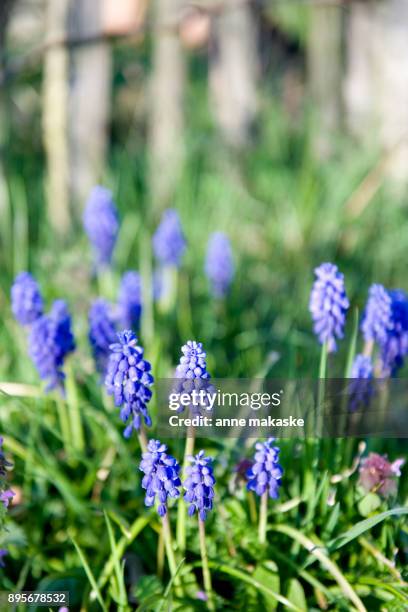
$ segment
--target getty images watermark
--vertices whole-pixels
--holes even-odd
[[[193,389],[189,391],[176,392],[170,393],[168,405],[170,411],[178,412],[168,417],[169,427],[214,427],[229,428],[234,427],[239,428],[248,427],[252,428],[267,427],[290,427],[303,428],[305,423],[303,418],[298,418],[291,415],[287,417],[274,417],[270,414],[262,417],[251,416],[247,417],[219,416],[211,416],[215,409],[225,408],[246,409],[257,412],[263,408],[280,407],[284,390],[275,393],[261,392],[229,392],[219,390]],[[188,416],[180,415],[185,409],[189,409]]]
[[[377,381],[346,379],[326,379],[323,386],[320,380],[273,379],[269,380],[247,379],[173,379],[157,380],[155,385],[158,422],[158,435],[168,438],[186,436],[194,429],[194,435],[204,437],[339,437],[355,437],[372,436],[396,438],[408,438],[408,381],[399,380]]]

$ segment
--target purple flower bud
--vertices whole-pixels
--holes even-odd
[[[146,507],[152,507],[158,501],[157,511],[160,516],[164,516],[167,511],[167,502],[169,497],[176,498],[180,495],[179,487],[182,485],[179,476],[180,467],[176,459],[167,453],[167,446],[158,440],[150,440],[147,447],[147,452],[143,453],[139,469],[144,473],[142,483],[142,487],[146,490],[145,503]]]
[[[229,239],[223,232],[216,232],[211,235],[208,244],[205,266],[205,271],[211,285],[213,295],[218,298],[224,297],[228,291],[234,275],[234,268],[231,248]]]
[[[401,468],[405,463],[404,459],[398,459],[392,463],[389,462],[387,456],[383,456],[376,453],[370,453],[367,458],[362,460],[359,470],[359,485],[367,492],[375,492],[385,498],[396,494],[398,486],[397,479],[401,474]]]
[[[213,474],[213,469],[211,465],[213,458],[205,456],[203,449],[197,455],[188,457],[190,464],[186,468],[186,479],[183,484],[183,488],[185,489],[184,500],[189,504],[188,513],[191,517],[196,511],[202,521],[206,520],[208,511],[213,508],[215,478]]]
[[[247,472],[247,476],[248,480],[247,489],[254,492],[261,497],[267,490],[270,498],[276,499],[279,495],[279,488],[281,485],[281,480],[283,473],[282,467],[278,464],[280,449],[276,446],[272,446],[274,439],[270,438],[265,442],[257,442],[255,445],[254,464]]]
[[[120,416],[123,422],[129,422],[123,433],[126,438],[130,437],[134,429],[139,431],[143,420],[147,426],[151,426],[151,418],[146,407],[152,396],[151,387],[154,381],[151,371],[151,364],[143,358],[144,350],[137,343],[137,339],[132,331],[128,330],[117,334],[119,342],[110,345],[111,353],[109,360],[105,384],[108,394],[114,396],[116,406],[121,407]]]
[[[75,349],[75,343],[71,327],[71,318],[65,302],[62,300],[55,300],[49,313],[42,316],[33,323],[29,338],[29,354],[35,365],[41,379],[48,380],[47,391],[57,387],[63,388],[64,373],[62,369],[66,356]]]
[[[140,321],[142,307],[141,290],[141,279],[139,274],[135,271],[128,271],[123,274],[120,286],[118,304],[120,321],[124,328],[134,329],[138,329]]]
[[[27,272],[21,272],[16,277],[12,286],[11,291],[12,312],[16,320],[22,325],[30,325],[43,314],[43,301],[37,281]]]
[[[338,270],[337,266],[330,263],[324,263],[315,269],[316,279],[313,286],[310,298],[309,307],[314,323],[314,332],[318,337],[321,344],[327,343],[328,352],[332,352],[336,350],[336,338],[342,338],[345,324],[345,316],[350,304],[345,292],[344,281],[344,276]]]
[[[117,337],[113,318],[110,306],[104,299],[96,299],[91,307],[88,315],[89,327],[88,335],[96,365],[98,372],[102,374],[106,374],[106,369],[110,353],[110,345],[115,342]]]
[[[161,222],[156,231],[153,237],[153,248],[155,256],[163,265],[172,265],[178,267],[185,250],[186,244],[182,230],[180,220],[177,212],[173,209],[169,209],[164,212]]]
[[[7,509],[12,499],[14,498],[15,494],[11,489],[7,489],[9,490],[2,491],[0,494],[0,502],[4,504],[2,505]]]
[[[86,205],[83,217],[84,228],[92,245],[96,265],[101,266],[110,264],[119,229],[119,224],[117,211],[113,199],[111,191],[101,186],[95,186],[91,192]]]

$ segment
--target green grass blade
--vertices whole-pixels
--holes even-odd
[[[359,325],[359,312],[357,307],[354,312],[353,330],[349,346],[345,372],[345,378],[349,378],[351,374],[351,371],[355,356],[356,352],[357,341]]]
[[[71,540],[77,552],[83,566],[85,572],[91,585],[97,599],[101,607],[104,612],[108,612],[107,608],[104,602],[100,591],[96,582],[95,578],[83,552],[79,546],[74,538],[72,536]]]
[[[302,612],[302,610],[292,603],[285,597],[275,592],[246,573],[240,570],[236,569],[224,564],[219,564],[215,562],[209,562],[209,566],[215,569],[215,570],[239,579],[249,584],[259,591],[273,598],[287,608],[296,612]]]
[[[272,528],[274,530],[287,535],[300,544],[310,553],[317,558],[323,567],[328,571],[339,586],[344,594],[354,605],[359,612],[367,612],[366,608],[361,600],[348,581],[337,566],[326,554],[322,549],[316,547],[316,543],[296,529],[286,525],[280,525]]]
[[[401,507],[399,508],[395,508],[381,513],[361,521],[355,525],[348,531],[333,539],[327,546],[330,551],[336,550],[342,547],[361,535],[387,518],[391,516],[398,516],[408,514],[408,508]]]
[[[119,541],[114,552],[112,552],[104,567],[100,576],[98,579],[98,586],[100,589],[104,587],[111,574],[114,570],[116,559],[122,557],[128,545],[130,545],[151,520],[151,515],[143,516],[137,518],[131,526],[129,530],[129,537],[123,536]]]
[[[165,602],[166,602],[170,599],[169,598],[173,584],[175,580],[179,574],[182,567],[185,562],[185,558],[183,558],[179,563],[177,566],[175,573],[171,577],[168,583],[164,592],[163,597],[156,609],[156,612],[161,612],[162,609]]]
[[[115,540],[111,522],[105,510],[104,509],[104,513],[105,521],[107,526],[110,544],[112,553],[114,560],[114,567],[118,586],[119,590],[120,608],[121,610],[126,608],[127,603],[127,599],[126,588],[124,582],[123,568],[120,561],[121,557],[117,550],[117,545]]]

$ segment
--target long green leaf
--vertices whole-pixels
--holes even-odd
[[[218,564],[215,562],[209,562],[209,566],[221,572],[239,579],[251,585],[259,591],[271,597],[289,609],[298,612],[302,612],[302,610],[292,603],[285,597],[273,591],[248,574],[240,570],[236,569],[224,564]]]
[[[344,594],[354,605],[359,612],[367,612],[367,611],[363,603],[351,586],[336,564],[331,560],[321,548],[317,548],[315,543],[309,538],[299,531],[287,525],[279,525],[271,528],[273,530],[287,535],[299,543],[320,561],[321,565],[329,572],[340,587]]]
[[[123,568],[120,560],[121,558],[117,551],[117,545],[115,540],[111,522],[105,510],[104,509],[104,513],[105,521],[107,526],[110,544],[112,553],[114,560],[114,565],[116,577],[117,582],[119,590],[120,608],[121,610],[125,608],[127,604],[127,599],[126,590],[124,582]]]
[[[114,569],[117,558],[120,559],[123,555],[128,545],[130,545],[143,529],[144,529],[151,519],[151,515],[143,516],[137,518],[131,526],[129,530],[129,537],[123,536],[119,541],[114,552],[112,552],[104,567],[100,576],[98,579],[98,588],[103,588]]]
[[[79,546],[73,536],[71,539],[75,547],[89,581],[91,585],[97,599],[101,607],[104,612],[108,612],[107,608],[104,602],[100,591],[96,582],[95,578],[89,565],[83,552]]]
[[[326,547],[331,551],[337,550],[381,522],[390,516],[395,516],[408,514],[408,508],[401,507],[399,508],[395,508],[381,513],[359,522],[346,532],[335,538]]]
[[[183,558],[178,565],[175,572],[171,577],[167,585],[162,598],[157,608],[156,607],[156,612],[161,612],[164,603],[168,601],[171,591],[172,586],[180,571],[185,561],[185,558]]]

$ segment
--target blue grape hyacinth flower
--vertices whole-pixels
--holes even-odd
[[[11,306],[14,317],[22,326],[30,325],[43,314],[43,299],[37,282],[29,272],[21,272],[16,277],[11,289]]]
[[[213,385],[209,382],[211,377],[207,370],[206,355],[201,342],[190,340],[181,348],[182,355],[175,372],[175,379],[173,387],[173,393],[191,395],[191,404],[188,406],[190,411],[195,414],[201,414],[201,410],[207,411],[209,405],[207,393],[215,391]],[[199,392],[204,391],[206,392],[201,400],[193,399],[193,391]],[[177,412],[182,412],[186,406],[180,406]]]
[[[101,186],[95,186],[91,192],[86,205],[83,216],[83,221],[84,227],[92,246],[95,262],[97,266],[105,266],[110,264],[119,229],[118,213],[113,199],[111,191]]]
[[[142,307],[142,291],[141,278],[139,273],[135,271],[128,271],[124,273],[121,281],[118,300],[119,316],[121,323],[125,329],[138,329],[140,322]]]
[[[408,352],[408,295],[402,290],[398,289],[396,290],[390,290],[388,293],[391,299],[391,328],[387,330],[385,341],[381,343],[381,355],[383,376],[394,376],[403,365]]]
[[[261,497],[264,493],[268,492],[269,497],[275,499],[279,497],[279,489],[283,472],[282,468],[279,463],[279,456],[280,450],[278,446],[273,446],[274,438],[270,438],[264,442],[257,442],[255,445],[254,464],[247,470],[247,480],[248,478],[247,489],[254,492]]]
[[[103,299],[99,298],[93,302],[89,311],[88,318],[89,327],[88,336],[97,369],[100,374],[105,374],[110,354],[110,345],[114,343],[117,337],[114,319],[111,310],[110,304]]]
[[[373,377],[373,366],[371,358],[362,354],[358,354],[355,358],[352,365],[351,372],[351,378],[356,379],[369,379]]]
[[[46,391],[59,387],[63,391],[63,383],[65,376],[62,370],[66,356],[71,352],[75,350],[75,342],[72,330],[71,317],[66,304],[63,300],[56,300],[53,304],[50,312],[42,316],[33,323],[29,337],[29,354],[32,359],[41,379],[48,381]]]
[[[141,462],[139,468],[144,474],[142,481],[142,487],[146,490],[145,503],[146,507],[151,507],[158,501],[157,511],[160,516],[164,516],[167,511],[167,502],[169,497],[174,498],[178,498],[180,494],[180,490],[181,482],[179,477],[180,467],[177,461],[174,457],[167,453],[167,446],[158,440],[150,440],[147,446],[147,451],[143,453]]]
[[[147,406],[152,396],[151,387],[154,381],[151,371],[151,364],[143,358],[144,353],[143,348],[137,344],[137,338],[130,329],[117,334],[118,341],[110,346],[111,352],[109,359],[105,384],[108,394],[113,395],[116,407],[121,407],[120,416],[123,422],[129,422],[124,431],[124,437],[129,438],[134,430],[139,431],[143,421],[147,427],[151,426],[151,420]]]
[[[373,383],[374,369],[371,357],[359,353],[354,359],[351,370],[351,376],[352,380],[348,388],[349,398],[349,410],[352,412],[356,411],[358,407],[362,406],[363,408],[367,407],[374,394],[375,390]]]
[[[213,460],[212,457],[207,457],[202,449],[197,455],[188,457],[190,464],[186,466],[185,472],[187,477],[184,482],[182,487],[185,489],[184,500],[189,504],[188,511],[189,516],[193,516],[197,511],[200,520],[205,521],[209,510],[213,508],[215,478],[213,474],[213,469],[211,464]]]
[[[361,326],[362,333],[366,342],[374,341],[381,345],[386,342],[387,336],[392,327],[392,301],[388,291],[381,284],[373,284],[369,290],[369,295],[366,306]]]
[[[176,378],[191,379],[198,378],[205,379],[209,379],[210,376],[207,370],[206,357],[206,353],[203,349],[202,343],[191,340],[181,347],[182,357],[180,358],[180,362],[176,369]]]
[[[213,295],[217,298],[222,298],[227,294],[234,275],[234,267],[231,246],[228,238],[223,232],[216,232],[211,235],[208,244],[205,265],[205,271],[210,283]]]
[[[344,330],[346,313],[349,307],[349,301],[345,292],[344,279],[344,275],[338,271],[338,267],[330,263],[324,263],[315,269],[316,278],[311,293],[309,307],[314,323],[314,331],[318,338],[321,344],[326,343],[328,352],[332,352],[336,350],[336,338],[342,339]]]
[[[153,249],[156,257],[162,265],[179,266],[186,247],[186,244],[177,210],[169,209],[164,212],[160,223],[153,237]]]

